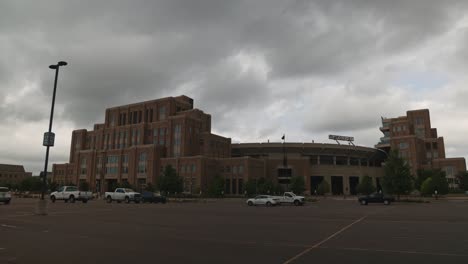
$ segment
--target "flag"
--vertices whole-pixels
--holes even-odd
[[[284,140],[285,138],[285,136],[284,133],[281,139]]]

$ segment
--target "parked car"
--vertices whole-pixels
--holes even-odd
[[[275,196],[275,198],[278,198],[280,203],[283,204],[283,203],[288,204],[293,204],[297,206],[302,205],[305,203],[305,197],[301,196],[298,196],[292,192],[286,192],[282,195],[284,196]]]
[[[272,196],[268,195],[258,195],[257,197],[251,198],[247,200],[247,205],[251,206],[258,205],[274,206],[280,204],[279,198],[276,198]]]
[[[132,190],[133,189],[125,188],[116,188],[114,192],[105,192],[105,197],[107,202],[110,203],[113,201],[121,202],[124,201],[127,203],[129,203],[132,201],[136,203],[139,203],[141,198],[141,194]]]
[[[81,201],[86,204],[89,200],[93,198],[93,196],[91,192],[85,191],[81,191],[75,186],[61,186],[57,191],[53,192],[50,194],[50,198],[53,203],[57,200],[63,200],[66,202],[74,203],[76,201]]]
[[[0,187],[0,202],[3,202],[5,204],[9,204],[11,200],[11,193],[7,187]]]
[[[366,205],[369,203],[383,203],[386,205],[390,205],[392,201],[393,203],[395,200],[396,199],[392,196],[379,193],[376,192],[369,195],[362,196],[358,197],[358,200],[361,205]]]
[[[148,191],[144,191],[141,195],[141,202],[143,203],[147,202],[152,203],[161,203],[165,204],[167,200],[165,196],[163,196],[159,193],[150,192]]]

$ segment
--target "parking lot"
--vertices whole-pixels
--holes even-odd
[[[194,203],[140,204],[107,204],[101,200],[71,204],[60,202],[49,204],[49,216],[32,215],[37,199],[14,199],[10,205],[0,205],[0,263],[308,263],[468,263],[468,201],[436,201],[427,204],[395,203],[389,206],[377,205],[361,206],[355,201],[327,198],[304,206],[248,207],[242,199],[222,200]]]

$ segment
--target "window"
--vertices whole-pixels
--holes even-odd
[[[409,146],[410,145],[406,142],[400,142],[399,147],[401,149],[407,149]]]
[[[106,170],[106,174],[117,174],[118,170],[118,165],[119,157],[117,156],[107,156]]]
[[[124,154],[126,155],[122,155],[122,172],[123,174],[127,174],[128,172],[128,155]]]
[[[147,172],[146,166],[147,164],[147,156],[146,152],[141,152],[139,156],[138,169],[138,173],[143,174]]]
[[[401,130],[401,126],[398,126],[397,129],[398,132],[402,131]]]
[[[242,174],[243,172],[243,165],[240,165],[239,168],[238,172],[240,173],[238,174]]]
[[[417,125],[422,125],[423,123],[423,118],[421,117],[416,117],[415,122]]]
[[[166,106],[161,106],[159,109],[159,120],[165,120],[166,118]]]
[[[87,160],[84,156],[81,160],[80,165],[80,175],[86,175],[87,173]]]
[[[421,128],[416,128],[415,131],[415,135],[420,138],[424,138],[425,136],[425,128],[423,127]]]
[[[173,153],[175,157],[176,157],[180,156],[181,144],[181,124],[176,124],[174,128],[174,138]]]

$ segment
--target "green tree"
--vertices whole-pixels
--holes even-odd
[[[33,176],[35,177],[28,177],[22,180],[19,187],[21,191],[40,192],[42,189],[42,179],[39,177]]]
[[[396,194],[399,200],[400,195],[409,193],[413,188],[413,179],[410,172],[410,167],[405,161],[405,160],[398,156],[398,151],[393,149],[390,153],[385,163],[384,168],[383,187],[385,192],[393,194]]]
[[[274,187],[274,193],[278,195],[282,195],[285,191],[285,188],[280,184],[275,184]]]
[[[221,196],[225,189],[225,180],[222,176],[218,175],[215,175],[210,181],[208,185],[208,189],[207,191],[209,196],[219,197]]]
[[[434,193],[435,187],[433,181],[431,177],[428,177],[421,185],[421,186],[420,190],[422,195],[430,195]]]
[[[430,170],[419,169],[417,172],[417,177],[414,182],[414,188],[421,191],[422,184],[426,179],[431,177]]]
[[[290,190],[296,194],[302,194],[305,190],[305,182],[304,177],[300,176],[294,176],[296,177],[292,177],[290,183]]]
[[[317,194],[320,195],[325,195],[325,194],[330,192],[330,185],[325,179],[318,185],[317,190]]]
[[[183,179],[177,174],[175,169],[170,165],[167,165],[164,169],[163,173],[162,173],[158,179],[157,184],[159,190],[167,194],[180,193],[183,191]]]
[[[257,194],[257,179],[249,179],[245,182],[244,187],[244,189],[249,197],[254,195]]]
[[[372,178],[366,175],[365,175],[360,182],[357,187],[357,191],[358,193],[368,195],[374,192],[375,192],[376,189],[374,185],[373,186]]]
[[[258,178],[257,187],[257,192],[261,194],[272,194],[275,190],[275,185],[271,179],[266,179],[262,177],[259,180]]]
[[[468,189],[468,171],[464,171],[457,174],[457,177],[456,177],[459,184],[459,188],[462,190],[467,191]]]
[[[49,188],[50,192],[53,192],[57,190],[59,186],[59,184],[57,182],[53,181],[49,178],[47,180],[48,184],[47,184],[48,186],[48,190]]]
[[[448,181],[447,181],[445,172],[439,169],[435,169],[437,170],[432,170],[432,174],[431,178],[432,178],[434,184],[434,188],[438,191],[438,194],[443,194],[441,195],[448,194],[449,188]]]
[[[148,185],[147,183],[144,190],[147,191],[151,192],[155,192],[155,187],[152,183],[148,183]]]

